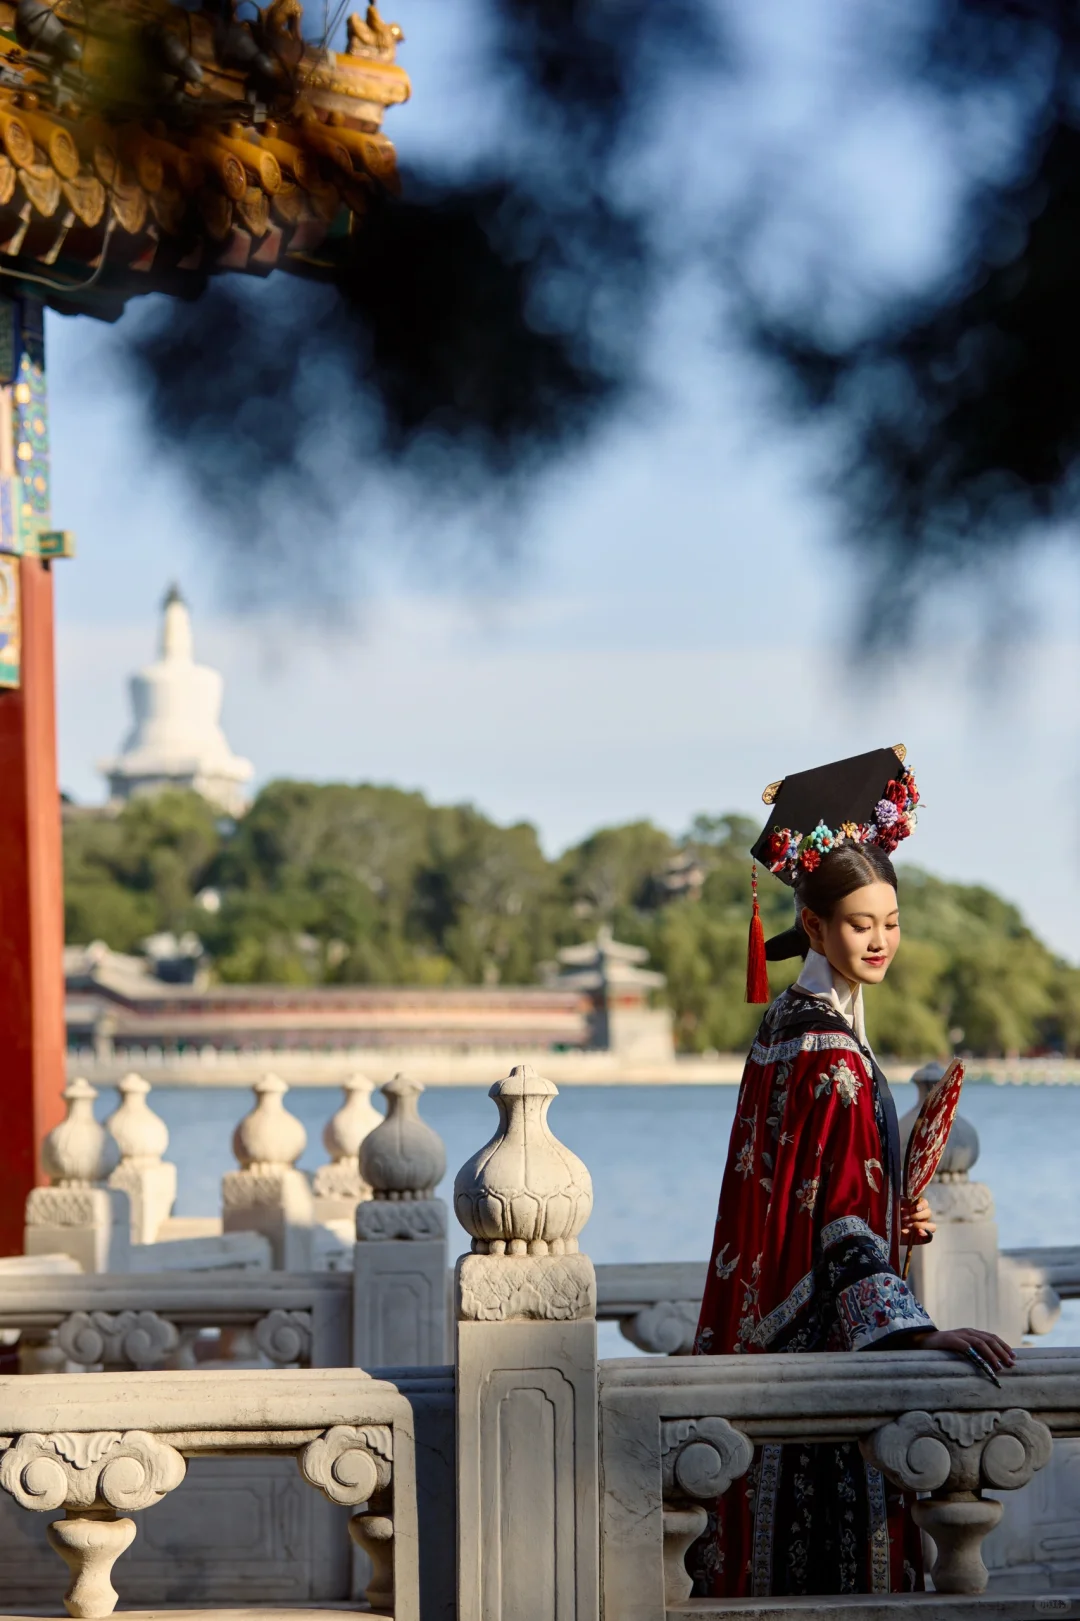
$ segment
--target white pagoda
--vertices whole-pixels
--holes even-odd
[[[251,762],[232,754],[220,724],[224,680],[218,671],[195,663],[190,612],[177,586],[173,586],[165,597],[159,659],[130,678],[130,693],[135,720],[118,757],[99,766],[108,781],[111,802],[117,803],[170,788],[192,789],[232,816],[242,813],[249,804],[245,789],[254,774]]]

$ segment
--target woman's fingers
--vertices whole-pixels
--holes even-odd
[[[1006,1370],[1015,1365],[1015,1355],[1011,1347],[998,1336],[987,1331],[972,1329],[959,1331],[966,1344],[983,1356],[997,1370]]]

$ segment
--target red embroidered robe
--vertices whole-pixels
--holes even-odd
[[[697,1354],[864,1350],[899,1332],[934,1327],[898,1273],[899,1153],[895,1109],[884,1077],[842,1016],[796,987],[782,994],[766,1013],[744,1070],[720,1199],[713,1249],[695,1345]],[[900,1591],[922,1583],[919,1544],[903,1499],[851,1445],[765,1445],[757,1450],[751,1472],[725,1495],[693,1555],[697,1592],[715,1596]]]

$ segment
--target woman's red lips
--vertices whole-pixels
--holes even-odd
[[[880,966],[887,960],[883,954],[879,956],[868,956],[864,958],[865,962],[872,966]]]

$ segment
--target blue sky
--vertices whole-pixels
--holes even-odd
[[[1017,901],[1042,935],[1077,959],[1077,576],[1063,552],[1038,558],[1003,590],[991,631],[963,589],[936,598],[919,645],[898,650],[885,624],[867,662],[854,668],[856,579],[813,478],[821,440],[793,436],[771,417],[758,377],[727,346],[714,303],[688,278],[647,337],[656,386],[634,413],[547,482],[515,523],[516,562],[500,565],[467,526],[441,531],[382,508],[374,521],[359,506],[349,521],[365,537],[339,587],[343,615],[335,625],[298,614],[287,599],[259,613],[236,611],[245,583],[230,577],[219,540],[141,442],[138,404],[124,394],[108,360],[115,336],[95,323],[49,318],[55,521],[78,534],[79,558],[58,566],[61,777],[80,800],[102,797],[94,763],[114,752],[127,725],[126,676],[152,656],[159,599],[175,576],[194,607],[198,655],[225,671],[227,736],[263,780],[279,775],[396,782],[447,800],[471,800],[499,819],[530,818],[553,850],[601,824],[647,816],[678,832],[698,810],[758,810],[762,786],[786,772],[879,744],[907,742],[926,806],[909,858],[946,875],[988,882]],[[746,82],[714,102],[665,108],[665,141],[678,147],[683,200],[729,195],[797,152],[788,191],[761,242],[762,262],[782,276],[810,239],[840,240],[854,281],[916,285],[939,270],[955,220],[952,169],[941,154],[969,141],[979,119],[945,130],[936,107],[853,72],[840,0],[761,0],[741,26]],[[435,150],[460,119],[468,33],[429,0],[400,0],[415,99],[387,123],[403,154]],[[482,103],[463,138],[480,146],[497,125],[497,108]],[[1049,861],[1027,830],[1055,827]]]

